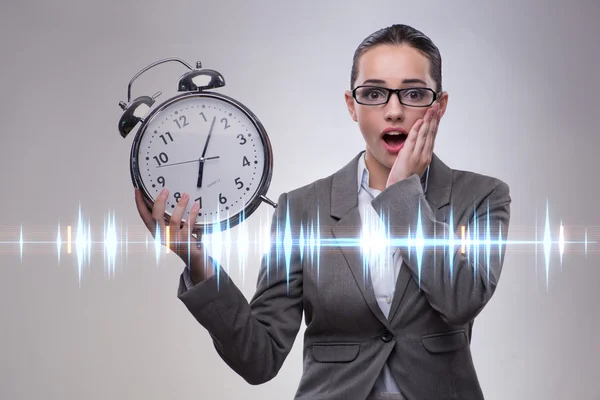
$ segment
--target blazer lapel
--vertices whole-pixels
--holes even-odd
[[[446,165],[434,152],[433,152],[429,170],[429,177],[427,183],[427,189],[425,196],[430,205],[434,211],[441,209],[441,208],[450,204],[450,198],[453,180],[453,170]]]
[[[356,240],[360,239],[362,224],[358,204],[358,184],[357,177],[358,159],[362,155],[362,151],[342,169],[333,175],[331,191],[331,216],[340,220],[332,226],[332,232],[336,239],[341,240],[347,239]],[[372,284],[369,271],[365,267],[360,246],[339,246],[342,252],[357,284],[370,309],[386,328],[390,329],[388,321],[377,303]]]
[[[425,198],[434,212],[436,220],[442,222],[446,221],[445,212],[438,212],[444,207],[449,205],[453,179],[453,171],[445,164],[433,153],[430,165],[426,188]],[[395,286],[395,293],[390,309],[389,318],[390,322],[394,317],[404,296],[411,278],[412,274],[407,263],[408,260],[403,260]]]

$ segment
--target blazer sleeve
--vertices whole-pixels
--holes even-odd
[[[432,307],[439,312],[443,320],[454,327],[464,325],[475,319],[490,299],[495,291],[501,274],[505,253],[506,243],[499,249],[497,244],[492,244],[488,254],[485,233],[489,229],[492,239],[497,240],[500,232],[504,241],[507,237],[510,218],[510,205],[511,201],[508,184],[498,180],[496,185],[470,213],[469,226],[473,231],[475,218],[477,222],[477,235],[480,239],[479,251],[462,253],[460,234],[454,231],[447,223],[436,220],[433,211],[427,202],[417,175],[412,176],[389,187],[372,201],[372,205],[384,220],[388,220],[394,237],[406,237],[409,225],[412,238],[417,228],[419,213],[424,241],[421,264],[413,246],[409,257],[409,248],[400,245],[400,253]],[[435,238],[440,244],[450,231],[454,233],[456,242],[453,249],[446,245],[433,245],[428,239]]]
[[[270,237],[270,249],[262,258],[257,283],[256,291],[249,303],[246,298],[223,268],[216,263],[216,275],[187,289],[182,273],[179,284],[178,297],[198,322],[209,332],[216,350],[223,360],[237,373],[250,384],[257,385],[268,381],[276,376],[292,347],[300,327],[303,309],[302,268],[298,251],[286,252],[284,248],[285,230],[289,210],[287,193],[280,196],[271,222]]]

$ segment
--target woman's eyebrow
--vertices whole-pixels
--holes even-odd
[[[424,81],[420,79],[414,78],[410,78],[412,79],[404,79],[401,84],[410,84],[417,83],[421,84],[426,85],[428,84]],[[371,83],[374,84],[386,84],[386,81],[379,79],[368,79],[363,82],[363,84]]]
[[[371,83],[376,84],[386,84],[386,81],[378,79],[368,79],[364,81],[363,84]]]
[[[401,82],[404,84],[410,84],[417,83],[425,85],[427,85],[428,84],[424,81],[420,79],[412,78],[414,79],[405,79]]]

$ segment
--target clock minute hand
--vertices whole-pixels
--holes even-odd
[[[213,118],[207,139],[201,156],[202,158],[205,156],[208,146],[211,136],[216,119],[216,117],[213,117]]]
[[[197,162],[200,160],[198,159],[188,161],[175,163],[167,164],[158,166],[155,168],[161,168],[178,165],[189,163]],[[219,156],[214,156],[212,157],[204,158],[204,161],[206,161],[219,158]]]

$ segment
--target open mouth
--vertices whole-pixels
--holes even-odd
[[[406,140],[407,136],[405,134],[401,133],[387,133],[383,135],[383,139],[388,145],[392,146],[396,146],[402,143]]]
[[[383,141],[387,150],[394,153],[400,151],[407,137],[407,135],[403,133],[399,132],[390,132],[384,134],[382,138]]]

